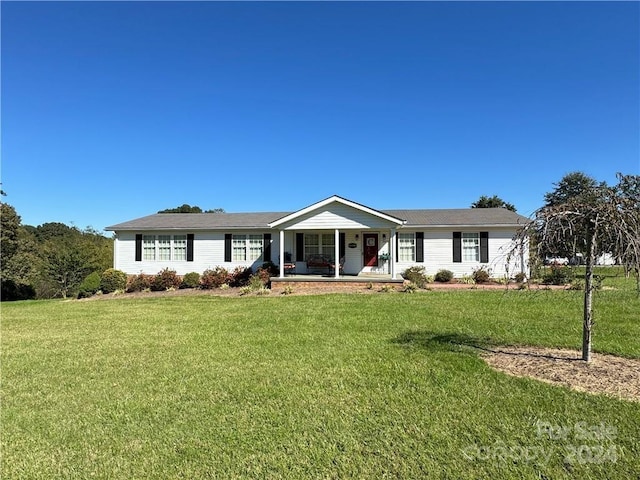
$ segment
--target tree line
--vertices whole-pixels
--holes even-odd
[[[19,216],[12,205],[0,202],[1,240],[0,252],[1,258],[0,270],[2,282],[2,300],[19,300],[23,299],[67,297],[76,294],[80,283],[92,272],[103,272],[113,264],[113,239],[106,237],[91,227],[81,230],[76,227],[56,222],[47,223],[37,226],[23,225]]]

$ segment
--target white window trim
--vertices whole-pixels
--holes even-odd
[[[264,234],[232,234],[231,247],[231,258],[233,262],[254,262],[260,260],[264,255],[265,246],[264,243]],[[236,248],[241,248],[243,252],[242,258],[236,255]],[[253,252],[257,251],[256,246],[259,242],[259,256],[252,255]]]
[[[151,235],[143,235],[142,252],[142,260],[149,262],[187,262],[187,235],[183,234],[179,235],[161,234],[153,234]],[[162,249],[160,245],[161,240],[167,237],[169,237],[169,247],[168,245],[169,258],[162,259],[161,256]],[[183,252],[180,256],[181,258],[177,258],[177,252],[179,251]],[[182,246],[178,247],[178,242],[181,242]],[[152,243],[154,247],[150,247]],[[153,258],[150,258],[152,253]],[[179,240],[176,239],[177,236]]]
[[[416,262],[416,248],[417,244],[415,232],[400,232],[396,235],[398,235],[398,262],[405,262],[403,263],[412,262]],[[403,236],[406,242],[407,238],[411,237],[411,242],[410,247],[404,246],[404,250],[411,249],[411,260],[404,259],[402,254],[403,250]]]
[[[480,232],[462,232],[461,247],[461,252],[462,262],[476,263],[480,263]],[[467,258],[466,253],[472,250],[475,250],[475,258],[473,259]],[[469,246],[470,240],[473,240],[473,246]]]

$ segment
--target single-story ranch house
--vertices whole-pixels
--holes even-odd
[[[115,233],[114,267],[129,274],[155,274],[166,267],[182,275],[191,272],[200,272],[220,266],[230,270],[240,266],[259,268],[264,262],[271,261],[280,267],[280,276],[287,274],[322,273],[329,276],[380,274],[395,279],[409,266],[424,266],[430,276],[442,269],[451,270],[457,278],[472,274],[474,269],[486,266],[494,277],[512,276],[520,272],[528,273],[527,247],[515,258],[507,258],[515,231],[529,219],[505,209],[497,208],[378,210],[335,195],[294,212],[248,213],[165,213],[152,215],[107,227]]]

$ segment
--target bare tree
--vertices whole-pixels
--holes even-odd
[[[540,208],[534,214],[534,218],[521,229],[516,236],[511,254],[519,253],[522,244],[530,239],[535,239],[533,248],[539,254],[551,250],[565,250],[569,246],[575,251],[583,253],[585,262],[582,359],[589,363],[591,359],[591,345],[593,322],[594,267],[599,256],[606,253],[611,254],[629,271],[635,272],[638,291],[640,295],[640,176],[635,176],[618,174],[618,184],[613,187],[602,184],[596,185],[578,195],[568,198],[564,202]]]

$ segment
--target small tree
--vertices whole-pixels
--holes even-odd
[[[536,239],[534,248],[540,253],[550,250],[555,251],[566,249],[570,245],[577,251],[584,253],[585,260],[582,359],[589,363],[591,359],[591,346],[593,319],[594,266],[598,257],[604,253],[610,253],[625,265],[628,270],[635,272],[640,295],[640,177],[618,174],[618,185],[611,187],[593,182],[577,194],[564,197],[562,203],[548,202],[548,205],[536,211],[532,220],[522,228],[516,236],[511,254],[519,254],[522,245],[532,237]]]

